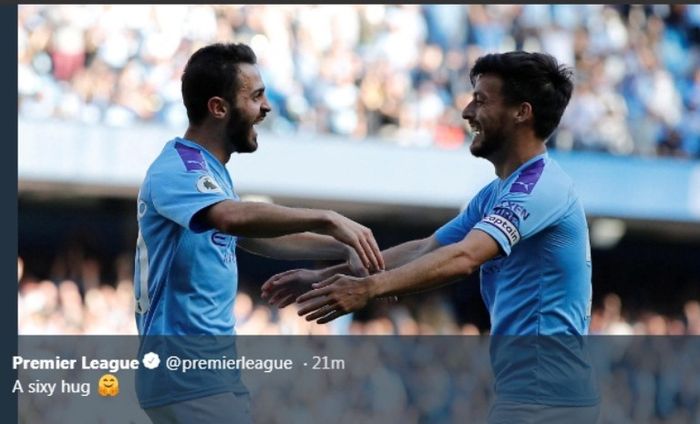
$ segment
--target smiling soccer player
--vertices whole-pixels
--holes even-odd
[[[496,378],[496,399],[489,418],[489,423],[536,422],[593,422],[598,413],[598,395],[580,338],[588,332],[592,292],[590,247],[585,213],[571,180],[547,153],[546,141],[558,124],[572,93],[571,71],[559,65],[552,56],[540,53],[510,52],[485,55],[477,60],[469,75],[474,88],[473,98],[463,110],[463,118],[468,121],[475,135],[470,148],[472,155],[487,159],[494,165],[497,177],[473,198],[466,209],[427,238],[398,245],[383,252],[388,271],[365,277],[344,275],[348,270],[341,266],[319,270],[295,270],[274,276],[263,285],[263,296],[280,307],[294,301],[290,296],[306,289],[315,282],[314,289],[296,299],[302,306],[299,313],[322,324],[363,307],[373,298],[400,295],[435,288],[480,270],[482,296],[491,317],[492,364]]]
[[[279,259],[346,260],[354,270],[376,271],[384,268],[380,251],[369,229],[333,211],[284,207],[271,204],[241,201],[235,191],[233,182],[225,166],[233,153],[252,153],[258,149],[258,137],[254,126],[262,121],[271,110],[253,50],[245,44],[213,44],[200,49],[191,56],[182,74],[182,93],[190,124],[184,135],[169,141],[149,168],[138,195],[138,219],[139,229],[135,259],[135,288],[137,328],[141,336],[234,335],[233,306],[237,289],[237,268],[235,252],[237,246],[256,254]],[[247,391],[237,378],[206,378],[194,383],[176,375],[161,375],[170,381],[165,392],[155,379],[155,370],[141,374],[137,389],[140,403],[154,423],[167,422],[244,423],[250,421]],[[189,415],[200,409],[208,412],[195,416]]]

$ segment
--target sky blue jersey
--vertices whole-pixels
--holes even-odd
[[[484,231],[500,245],[501,254],[481,266],[481,293],[491,318],[491,359],[495,380],[495,391],[498,399],[535,404],[580,406],[596,404],[600,399],[584,335],[588,332],[592,297],[590,248],[587,225],[583,208],[570,179],[553,159],[545,153],[530,159],[504,180],[496,179],[480,191],[463,212],[435,232],[436,239],[444,245],[461,241],[472,229]]]
[[[499,244],[502,254],[481,266],[481,294],[490,314],[492,335],[587,335],[590,317],[591,297],[591,259],[587,225],[582,205],[574,190],[572,181],[546,153],[530,159],[504,180],[496,179],[479,192],[464,211],[436,232],[437,240],[443,245],[461,241],[472,228],[484,231]]]
[[[139,358],[148,352],[155,352],[163,358],[173,355],[183,358],[211,359],[236,358],[233,306],[237,289],[236,237],[206,227],[195,215],[204,208],[225,200],[238,200],[229,173],[223,164],[202,146],[181,137],[168,142],[148,170],[138,195],[138,221],[139,229],[135,261],[135,275],[136,323],[141,338]],[[153,370],[138,369],[136,375],[137,396],[142,408],[151,408],[225,392],[248,393],[240,378],[240,370],[199,370],[187,373],[171,372],[162,366]]]
[[[203,147],[185,139],[177,138],[168,142],[160,154],[149,168],[138,195],[138,223],[139,229],[135,259],[135,271],[134,286],[136,302],[136,318],[139,335],[232,335],[234,331],[233,304],[237,288],[236,237],[206,227],[193,216],[204,208],[227,199],[238,200],[229,173],[223,164]]]

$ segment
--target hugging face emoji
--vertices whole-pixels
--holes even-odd
[[[98,391],[100,395],[104,397],[111,396],[117,396],[119,392],[119,383],[117,377],[111,374],[105,374],[99,379],[98,386]]]

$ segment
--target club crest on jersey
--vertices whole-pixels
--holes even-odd
[[[208,175],[202,175],[197,182],[197,188],[199,192],[206,193],[223,192],[214,178]]]

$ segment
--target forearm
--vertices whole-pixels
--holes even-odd
[[[383,258],[387,269],[392,269],[397,268],[433,250],[437,243],[431,238],[424,239],[409,241],[382,251]],[[318,270],[322,279],[329,278],[337,274],[343,274],[356,275],[352,271],[347,263],[344,263]]]
[[[398,245],[382,251],[382,253],[386,267],[388,270],[400,267],[428,253],[438,247],[436,241],[431,237],[423,239],[414,240],[407,242]]]
[[[228,202],[210,213],[219,216],[209,216],[210,221],[217,223],[216,227],[221,231],[234,235],[244,237],[256,237],[267,238],[308,231],[318,231],[331,225],[329,211],[300,208],[292,208],[260,202]]]
[[[370,284],[369,288],[372,298],[407,294],[436,288],[457,279],[471,274],[478,268],[479,264],[478,260],[470,255],[458,243],[443,247],[389,271],[370,276]]]
[[[346,260],[350,254],[351,249],[344,244],[339,242],[331,237],[307,232],[272,238],[257,239],[259,238],[244,238],[240,240],[239,245],[244,249],[255,254],[281,260]]]

